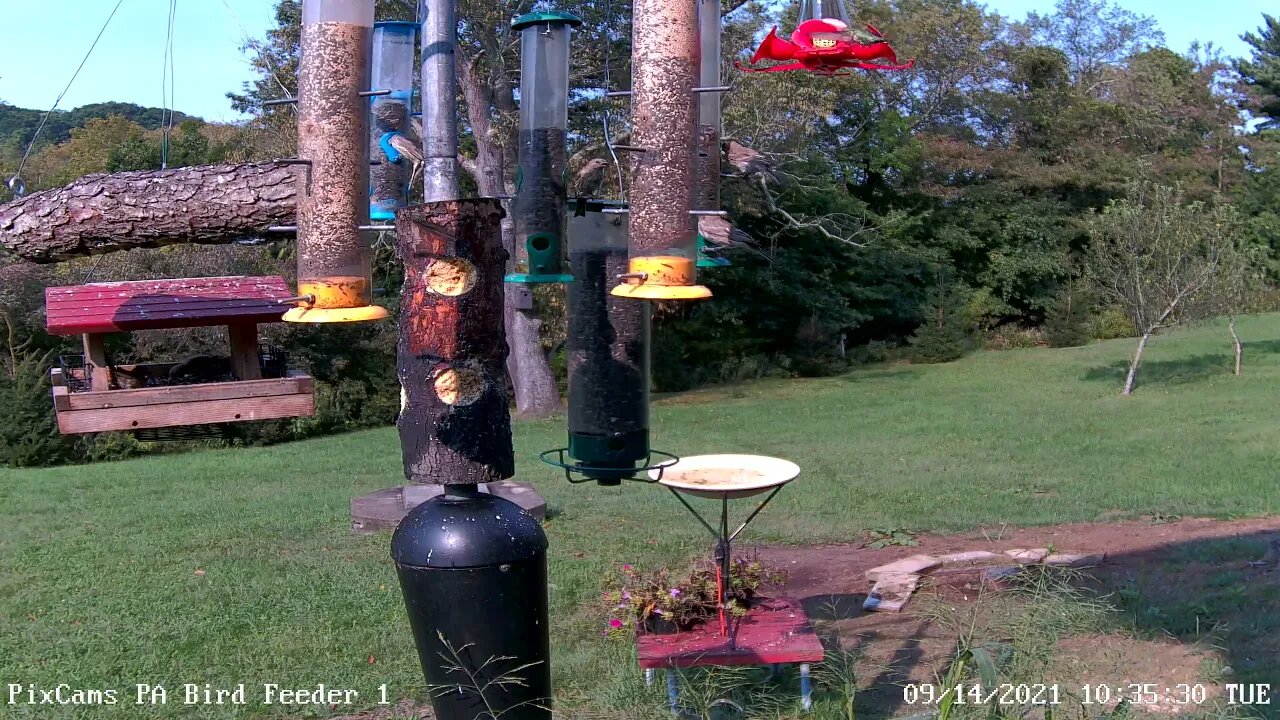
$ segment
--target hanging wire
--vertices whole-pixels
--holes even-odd
[[[174,44],[177,0],[170,0],[165,55],[162,64],[162,110],[161,129],[162,133],[161,152],[161,169],[167,169],[169,153],[170,137],[173,126],[176,102],[175,95]]]
[[[25,186],[21,178],[21,174],[39,136],[51,115],[57,108],[59,104],[74,82],[92,54],[98,43],[124,0],[118,0],[70,79],[49,110],[45,114],[28,144],[15,173],[8,181],[9,186],[16,196],[25,195]]]

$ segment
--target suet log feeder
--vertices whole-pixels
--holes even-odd
[[[572,29],[582,21],[570,13],[552,11],[526,14],[514,20],[513,28],[521,33],[521,66],[519,154],[513,211],[517,245],[516,272],[508,275],[505,281],[516,283],[567,283],[574,279],[564,269],[564,252],[567,157],[565,145],[567,126],[569,52]]]
[[[697,3],[693,0],[635,0],[633,7],[633,66],[631,95],[633,120],[633,180],[630,196],[630,257],[628,271],[612,291],[615,296],[652,300],[703,299],[711,296],[710,290],[696,283],[695,187],[697,103],[696,94],[700,63]]]
[[[363,95],[369,90],[374,0],[303,0],[298,105],[298,145],[300,161],[306,171],[298,173],[297,233],[298,289],[303,303],[284,314],[286,322],[345,322],[387,318],[387,309],[373,305],[368,238],[358,228],[369,225],[368,179],[369,157],[369,103]]]
[[[417,22],[387,21],[375,23],[373,33],[372,84],[375,89],[391,91],[388,95],[375,97],[372,102],[372,125],[370,154],[374,162],[370,165],[370,218],[374,221],[393,221],[397,209],[406,205],[412,164],[396,146],[404,147],[403,143],[421,143],[410,129],[415,62],[416,36],[419,26]]]

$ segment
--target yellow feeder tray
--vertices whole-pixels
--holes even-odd
[[[283,320],[287,322],[304,323],[332,323],[369,321],[387,318],[390,314],[385,307],[366,304],[369,296],[369,284],[367,279],[362,277],[333,277],[299,281],[299,295],[310,296],[311,302],[291,309],[284,314]]]
[[[709,298],[713,295],[707,287],[695,284],[695,263],[693,259],[677,256],[646,256],[631,259],[629,263],[629,277],[621,284],[612,289],[611,294],[620,297],[651,300],[684,300]]]

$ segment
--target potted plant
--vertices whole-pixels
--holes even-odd
[[[623,565],[620,575],[608,580],[603,598],[610,615],[605,634],[614,637],[629,636],[637,632],[663,634],[690,630],[717,617],[719,612],[719,574],[715,566],[705,563],[696,567],[685,576],[677,579],[666,569],[644,574],[629,565]],[[738,617],[745,615],[759,596],[758,589],[765,584],[781,585],[786,579],[782,573],[771,571],[754,558],[741,558],[731,562],[727,604],[729,612]]]

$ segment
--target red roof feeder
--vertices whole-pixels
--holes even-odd
[[[851,69],[874,70],[905,70],[914,66],[914,59],[899,65],[896,53],[880,31],[868,24],[865,31],[851,29],[848,23],[836,18],[813,18],[800,23],[788,41],[779,37],[775,26],[754,54],[751,67],[735,62],[735,67],[748,72],[806,71],[825,76],[849,75]],[[785,64],[760,67],[753,66],[763,60],[792,61]]]

